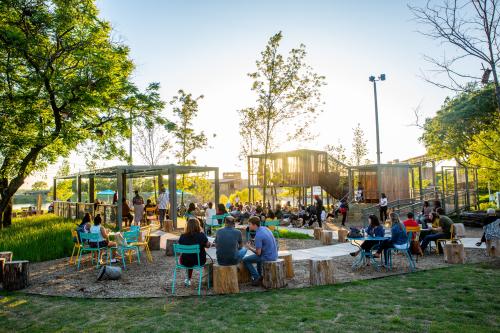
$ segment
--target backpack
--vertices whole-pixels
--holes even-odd
[[[348,233],[348,237],[351,238],[362,238],[363,236],[360,229],[352,227],[350,227],[350,232]]]

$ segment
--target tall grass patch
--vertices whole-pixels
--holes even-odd
[[[280,238],[295,239],[310,239],[314,238],[308,235],[308,234],[291,231],[281,228],[280,230],[279,228]]]
[[[74,244],[71,237],[71,230],[76,229],[76,221],[56,216],[52,214],[44,214],[46,215],[35,216],[24,218],[14,218],[12,226],[0,230],[0,251],[12,251],[15,260],[27,260],[35,262],[50,260],[65,257],[70,255]]]

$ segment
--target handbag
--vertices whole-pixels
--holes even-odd
[[[420,246],[419,241],[415,240],[411,240],[410,247],[411,254],[420,255],[424,256],[423,255],[423,252]]]
[[[348,233],[348,237],[351,238],[363,238],[363,236],[360,229],[352,227],[350,227],[350,232]]]

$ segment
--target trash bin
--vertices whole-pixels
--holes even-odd
[[[97,276],[97,281],[108,280],[117,280],[121,278],[122,270],[120,267],[116,266],[102,266]]]

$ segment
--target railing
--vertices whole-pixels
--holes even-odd
[[[100,204],[96,205],[92,203],[88,203],[59,201],[54,201],[54,213],[55,215],[71,219],[82,219],[87,212],[94,216],[100,214],[103,220],[103,223],[110,224],[116,224],[117,216],[117,205]]]

